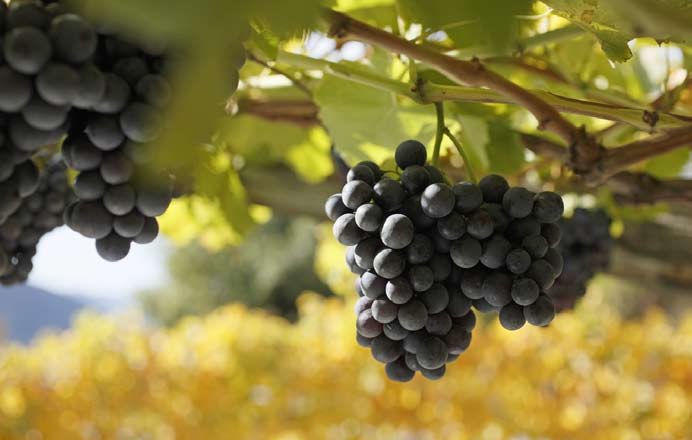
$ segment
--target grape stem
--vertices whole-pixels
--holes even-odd
[[[439,163],[440,150],[445,130],[446,130],[444,112],[444,105],[440,102],[434,103],[437,117],[437,123],[436,136],[433,151],[432,162],[433,166],[438,167]]]
[[[477,183],[477,180],[472,168],[470,160],[463,147],[461,143],[451,132],[448,127],[445,127],[443,132],[445,136],[447,136],[454,145],[462,158],[464,162],[470,182]]]

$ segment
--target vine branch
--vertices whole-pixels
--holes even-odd
[[[561,115],[558,110],[536,95],[488,69],[477,59],[466,61],[443,54],[413,43],[387,32],[351,18],[344,14],[332,10],[326,9],[323,14],[330,26],[330,34],[342,38],[347,37],[376,45],[426,63],[458,83],[491,89],[507,97],[513,102],[526,108],[535,116],[539,123],[539,129],[549,131],[557,135],[568,145],[572,147],[574,165],[577,171],[586,170],[601,157],[601,148],[595,141]]]
[[[645,173],[639,173],[622,171],[612,174],[605,183],[619,199],[632,203],[654,203],[664,201],[675,201],[692,202],[692,181],[684,179],[661,180]],[[564,161],[568,154],[565,148],[549,140],[538,136],[527,134],[521,134],[522,141],[527,148],[538,155],[560,161]]]
[[[692,146],[692,126],[672,130],[640,140],[634,141],[619,147],[607,150],[605,157],[601,161],[600,171],[601,177],[608,177],[644,160],[687,146]]]

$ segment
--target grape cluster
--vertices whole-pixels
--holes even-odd
[[[161,112],[171,97],[171,86],[161,73],[163,48],[149,45],[145,50],[114,35],[99,35],[93,63],[93,73],[101,78],[103,87],[89,106],[76,114],[68,136],[63,143],[62,150],[63,159],[69,167],[79,172],[74,184],[74,190],[79,201],[68,207],[65,217],[68,226],[86,237],[96,239],[96,248],[100,256],[108,261],[117,261],[128,255],[132,241],[143,245],[152,241],[158,236],[158,224],[156,218],[165,212],[172,199],[171,177],[164,171],[155,176],[151,171],[148,145],[156,140],[160,133]]]
[[[613,245],[613,240],[610,234],[611,219],[603,209],[594,209],[576,208],[571,218],[561,220],[562,239],[558,249],[565,257],[564,271],[549,290],[558,311],[570,309],[574,307],[576,303],[586,292],[589,281],[599,272],[608,268]]]
[[[153,170],[150,145],[159,137],[163,110],[171,99],[171,87],[166,77],[170,56],[164,44],[151,40],[133,42],[104,26],[96,27],[58,2],[43,2],[36,0],[14,0],[8,4],[0,1],[0,128],[0,223],[17,209],[22,199],[34,192],[39,173],[31,160],[43,147],[56,144],[67,135],[62,144],[62,154],[65,164],[79,173],[73,186],[78,200],[66,208],[65,221],[72,229],[95,241],[98,253],[108,261],[119,261],[128,254],[132,242],[143,244],[153,241],[158,234],[157,217],[165,212],[173,196],[179,195],[170,170]],[[240,42],[229,48],[229,83],[234,92],[238,85],[238,71],[245,61],[245,50]],[[241,29],[239,37],[246,37],[248,33]]]
[[[408,381],[419,371],[428,379],[439,379],[444,375],[447,363],[453,361],[469,347],[476,320],[472,307],[483,313],[499,311],[500,322],[506,329],[517,330],[527,322],[544,327],[554,318],[555,310],[551,299],[545,292],[553,283],[562,270],[562,258],[555,248],[560,240],[560,229],[556,223],[564,213],[561,196],[551,192],[533,193],[521,187],[510,188],[506,180],[498,175],[485,176],[478,184],[463,182],[450,186],[438,168],[426,164],[426,149],[420,142],[409,140],[396,147],[395,160],[401,172],[398,179],[389,177],[373,162],[362,162],[351,168],[341,193],[330,196],[325,205],[326,215],[334,222],[333,234],[340,243],[347,246],[346,262],[352,272],[359,275],[355,288],[360,297],[356,305],[358,343],[371,349],[373,357],[386,365],[385,369],[391,380]]]
[[[48,166],[44,169],[36,190],[33,194],[23,200],[16,212],[4,221],[0,227],[0,285],[10,285],[25,282],[33,267],[32,259],[36,253],[36,248],[41,238],[50,231],[63,224],[63,211],[73,198],[72,192],[67,179],[65,166],[59,161]]]

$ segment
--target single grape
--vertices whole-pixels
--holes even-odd
[[[448,240],[456,240],[462,237],[466,231],[466,220],[462,215],[456,212],[452,212],[447,216],[438,220],[437,223],[437,230],[442,237]]]
[[[449,287],[447,288],[449,295],[449,301],[447,306],[446,311],[452,318],[458,318],[463,316],[467,314],[471,309],[472,304],[470,299],[464,295],[461,291],[459,287]]]
[[[424,339],[416,354],[417,361],[423,368],[433,370],[444,366],[447,359],[448,348],[444,341],[437,337],[431,336]]]
[[[71,210],[71,215],[68,223],[72,229],[88,238],[97,239],[104,238],[110,234],[112,230],[113,217],[104,207],[100,202],[78,202]]]
[[[499,318],[500,324],[506,329],[511,331],[521,329],[519,328],[523,327],[526,321],[524,314],[523,307],[519,305],[513,303],[509,303],[500,309]]]
[[[127,82],[133,87],[135,87],[141,78],[150,73],[149,68],[145,60],[139,56],[132,56],[119,59],[113,66],[112,71]]]
[[[64,124],[67,118],[69,106],[58,106],[48,103],[35,94],[22,110],[22,115],[25,121],[34,128],[41,130],[52,130],[57,128]]]
[[[492,269],[498,269],[504,266],[506,258],[512,247],[509,241],[507,241],[502,235],[494,235],[482,243],[482,253],[479,261],[486,267]]]
[[[374,261],[377,254],[382,248],[382,244],[378,238],[372,237],[363,240],[356,244],[354,250],[355,263],[363,269],[370,270],[374,268]]]
[[[362,205],[369,202],[372,197],[373,193],[372,187],[366,183],[362,181],[355,180],[347,183],[342,190],[342,199],[344,204],[349,208],[355,210]]]
[[[159,112],[153,107],[147,104],[136,102],[127,106],[124,111],[120,114],[120,127],[127,138],[140,143],[145,143],[154,141],[159,137],[161,129],[161,118]]]
[[[553,248],[557,246],[560,242],[562,234],[560,227],[554,223],[546,223],[541,226],[541,234],[547,241],[550,247]]]
[[[395,304],[404,304],[413,298],[414,292],[412,286],[405,277],[398,277],[387,282],[385,289],[386,296]]]
[[[404,355],[404,359],[405,363],[410,370],[415,372],[416,371],[420,371],[421,369],[420,365],[417,360],[415,354],[408,351],[406,351]]]
[[[127,214],[134,209],[137,195],[134,189],[129,184],[124,184],[122,185],[109,186],[105,192],[103,198],[104,207],[112,214],[116,216],[122,216]]]
[[[396,341],[402,341],[409,335],[409,331],[403,328],[396,319],[388,323],[383,326],[383,333],[390,339]]]
[[[21,110],[28,103],[32,96],[32,90],[33,88],[31,80],[22,74],[18,73],[8,66],[0,66],[0,111],[7,112],[16,112]]]
[[[341,194],[334,194],[328,198],[325,204],[325,212],[328,218],[332,221],[336,221],[341,215],[346,214],[351,212],[343,203],[341,196]]]
[[[449,293],[443,284],[435,283],[426,291],[418,295],[418,299],[423,303],[430,314],[434,314],[442,312],[446,308],[449,303]]]
[[[76,107],[82,109],[87,109],[95,105],[101,100],[105,93],[106,89],[106,80],[104,75],[95,65],[85,65],[78,70],[80,78],[78,91],[72,103]]]
[[[172,93],[169,83],[163,76],[149,74],[144,76],[137,82],[136,89],[137,94],[148,104],[161,108],[165,107],[170,101]]]
[[[131,177],[134,171],[133,163],[119,150],[115,150],[104,154],[100,167],[101,175],[105,182],[112,185],[127,183]],[[139,199],[142,193],[138,194],[138,208],[139,206]],[[147,215],[147,212],[141,212],[146,215]]]
[[[123,216],[114,217],[113,228],[116,233],[122,237],[134,239],[136,237],[143,231],[146,219],[144,216],[135,210],[134,210]]]
[[[402,343],[404,350],[408,353],[415,354],[427,336],[427,332],[424,330],[417,330],[409,333],[403,341]]]
[[[476,184],[469,182],[461,182],[456,184],[452,187],[456,200],[455,206],[457,211],[463,214],[469,214],[477,210],[483,204],[483,195],[480,189]]]
[[[408,368],[406,363],[403,357],[401,357],[394,361],[387,363],[385,367],[385,371],[389,379],[398,382],[408,382],[412,380],[415,374],[415,372]]]
[[[406,194],[400,183],[391,179],[385,178],[376,183],[373,189],[373,197],[376,203],[387,213],[400,208],[403,204],[406,198]]]
[[[541,235],[534,235],[526,237],[522,240],[522,247],[530,254],[532,258],[537,259],[543,258],[546,254],[549,248],[547,240]]]
[[[362,164],[358,164],[349,170],[347,177],[347,183],[355,180],[359,180],[364,182],[371,186],[375,185],[376,181],[376,177],[374,172],[368,165]]]
[[[471,214],[467,219],[467,232],[470,236],[479,240],[483,240],[491,236],[494,231],[494,224],[493,219],[490,214],[483,210],[478,210]]]
[[[376,232],[382,225],[384,217],[384,213],[379,206],[371,203],[363,204],[356,210],[355,215],[357,225],[363,230],[369,232]]]
[[[134,242],[138,244],[147,244],[153,242],[157,237],[159,232],[159,228],[157,220],[155,218],[147,217],[146,216],[144,226],[141,232],[134,238]]]
[[[99,113],[112,114],[118,113],[123,110],[129,101],[131,93],[130,88],[126,81],[114,74],[110,73],[104,74],[105,80],[105,90],[101,98],[92,108]]]
[[[411,285],[416,292],[422,292],[427,290],[433,285],[434,281],[434,274],[432,270],[429,266],[423,265],[415,265],[410,267],[408,271],[408,278]]]
[[[386,279],[394,279],[403,273],[406,267],[406,262],[405,258],[401,252],[391,249],[386,248],[378,252],[374,260],[374,271],[380,276]]]
[[[376,321],[373,316],[371,309],[366,309],[358,315],[356,324],[357,328],[357,332],[363,336],[370,338],[374,338],[382,333],[382,324]]]
[[[80,76],[79,72],[67,64],[52,63],[45,66],[40,72],[36,78],[35,83],[38,94],[46,101],[54,105],[69,105],[77,98],[80,88]]]
[[[371,345],[371,353],[374,359],[382,363],[389,363],[394,361],[404,354],[401,342],[392,340],[381,334],[374,338]]]
[[[524,316],[529,323],[536,326],[546,326],[555,318],[555,307],[550,298],[546,295],[541,295],[534,303],[524,308]]]
[[[511,250],[507,255],[505,262],[508,270],[514,274],[519,275],[525,273],[529,268],[531,264],[531,257],[528,252],[522,249],[516,249]]]
[[[124,142],[125,137],[120,127],[119,120],[115,117],[106,115],[102,115],[92,119],[87,126],[86,133],[92,143],[97,147],[103,151],[111,151],[119,147]]]
[[[511,302],[512,277],[503,272],[495,271],[485,278],[482,286],[483,298],[490,304],[495,307],[502,307]]]
[[[564,206],[562,198],[557,193],[547,191],[539,193],[535,197],[533,211],[535,218],[542,223],[553,223],[558,221],[562,216],[564,212]]]
[[[562,256],[559,252],[552,248],[547,250],[544,258],[552,267],[556,276],[559,276],[563,271],[564,265],[564,261]]]
[[[473,300],[482,298],[484,294],[482,289],[487,273],[481,267],[478,267],[468,270],[464,273],[461,284],[461,290],[466,297]]]
[[[540,289],[537,283],[533,280],[529,278],[518,278],[513,281],[511,292],[511,295],[514,302],[521,306],[526,306],[531,304],[536,301],[540,293]]]
[[[502,205],[506,213],[515,218],[522,218],[531,214],[534,204],[534,193],[522,187],[514,187],[508,189],[505,193],[502,199]]]
[[[545,290],[551,287],[557,277],[557,274],[555,270],[546,260],[541,259],[539,260],[535,260],[531,265],[526,275],[529,278],[533,279],[537,283],[541,290]]]
[[[106,237],[96,240],[96,248],[99,255],[108,262],[115,262],[121,260],[126,257],[130,250],[131,240],[126,238],[121,237],[115,233],[112,233]]]
[[[401,175],[401,184],[412,194],[416,195],[422,193],[430,183],[430,177],[427,171],[423,166],[417,165],[412,165],[405,169]]]
[[[19,27],[12,30],[5,36],[3,45],[5,61],[17,72],[30,75],[37,74],[46,64],[50,59],[52,55],[52,44],[43,31],[33,27]]]
[[[373,299],[363,296],[358,299],[355,304],[354,309],[355,315],[358,316],[364,311],[370,309],[374,301]]]
[[[360,279],[361,281],[361,286],[366,296],[374,300],[380,297],[385,294],[386,284],[387,286],[387,280],[383,278],[371,271],[367,271],[362,274]]]
[[[468,330],[463,326],[455,323],[449,332],[444,338],[449,354],[453,354],[457,355],[462,353],[467,350],[471,342],[472,337],[470,329]]]
[[[392,302],[387,299],[378,299],[373,302],[371,308],[374,319],[383,324],[387,324],[393,321],[397,318],[398,310],[398,306]]]
[[[484,202],[497,203],[502,203],[504,195],[509,190],[509,185],[502,175],[492,174],[486,176],[481,179],[478,185],[483,195]]]
[[[402,327],[410,331],[416,331],[424,328],[428,318],[428,311],[423,303],[415,299],[414,299],[399,307],[397,318]]]
[[[476,317],[473,311],[468,311],[470,312],[463,316],[462,317],[453,319],[454,327],[459,326],[469,332],[470,332],[475,328],[476,322]]]
[[[73,64],[80,64],[85,62],[90,59],[96,50],[98,42],[98,38],[91,24],[79,16],[74,14],[64,14],[56,17],[52,20],[48,33],[57,56],[64,61]]]
[[[402,249],[409,245],[412,241],[414,236],[414,224],[409,218],[401,214],[392,214],[385,220],[380,233],[381,241],[387,246],[393,249]]]
[[[424,213],[421,204],[420,196],[413,196],[405,200],[403,212],[413,223],[417,230],[421,231],[426,230],[436,225],[435,220]]]
[[[430,217],[439,219],[445,217],[451,213],[455,206],[455,195],[451,188],[448,185],[440,183],[433,183],[424,190],[421,196],[421,205],[424,213]]]
[[[473,306],[475,309],[482,313],[490,313],[497,312],[499,308],[490,304],[485,298],[476,299],[472,300]]]
[[[366,348],[370,348],[372,344],[372,340],[371,338],[367,338],[363,336],[358,333],[356,333],[356,340],[358,344],[362,347]]]
[[[426,323],[425,329],[430,335],[439,336],[443,337],[443,336],[447,335],[452,328],[452,320],[448,313],[444,311],[436,314],[430,314]]]
[[[423,166],[427,159],[427,154],[425,146],[421,143],[415,140],[407,140],[398,145],[395,154],[395,160],[398,167],[404,169],[414,165]]]
[[[444,365],[435,369],[431,369],[421,368],[421,373],[426,379],[431,380],[439,380],[445,375],[446,371],[446,365]]]
[[[432,258],[435,253],[433,242],[426,235],[420,234],[415,234],[410,244],[407,246],[405,250],[408,263],[413,265],[426,263]]]
[[[455,265],[461,268],[469,269],[476,266],[480,260],[483,250],[479,241],[470,237],[465,237],[461,239],[453,242],[450,251],[450,256]]]

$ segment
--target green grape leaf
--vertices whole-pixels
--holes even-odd
[[[616,62],[624,62],[628,60],[632,57],[632,52],[628,45],[630,38],[622,33],[614,30],[592,26],[588,28],[597,38],[604,52],[609,59]]]
[[[462,129],[458,135],[464,149],[471,162],[471,166],[476,174],[480,176],[486,174],[490,164],[486,148],[490,138],[489,129],[487,119],[474,116],[467,116],[463,115],[457,117]]]
[[[500,120],[496,120],[489,124],[489,134],[490,138],[486,148],[489,164],[489,172],[510,175],[519,171],[525,162],[524,147],[517,133],[504,121]]]
[[[396,96],[389,92],[358,84],[327,74],[321,81],[314,93],[314,98],[320,109],[319,115],[336,147],[348,162],[369,159],[380,161],[390,155],[392,150],[403,140],[415,137],[425,143],[430,141],[435,133],[429,128],[435,125],[434,110],[432,106],[424,107],[419,106],[407,107],[398,101]]]
[[[645,166],[646,172],[660,178],[672,178],[678,176],[690,158],[690,148],[680,148],[675,150],[648,160]]]
[[[495,53],[504,52],[513,45],[519,36],[521,21],[517,16],[522,15],[528,15],[532,13],[532,0],[429,0],[424,2],[413,0],[397,0],[400,12],[404,19],[411,23],[418,23],[433,30],[444,30],[451,39],[460,47],[479,47],[479,55],[487,53],[488,49]]]
[[[279,37],[274,34],[269,28],[257,20],[252,26],[252,31],[249,43],[261,53],[266,59],[275,60],[277,56],[280,42]]]
[[[231,161],[230,154],[218,154],[208,157],[203,166],[206,172],[196,174],[196,193],[205,197],[218,207],[229,225],[241,235],[246,233],[256,225],[249,211],[247,197],[245,189],[241,180]]]

